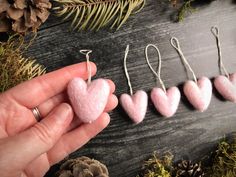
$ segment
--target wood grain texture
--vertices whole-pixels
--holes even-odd
[[[220,73],[217,64],[217,51],[214,37],[210,31],[211,26],[216,25],[220,28],[223,57],[226,66],[229,72],[236,72],[236,5],[231,0],[217,1],[205,5],[181,23],[174,23],[171,19],[174,11],[169,8],[168,2],[153,0],[148,0],[147,5],[139,14],[131,17],[128,21],[119,31],[111,32],[105,29],[98,32],[72,32],[68,30],[69,22],[61,23],[59,19],[52,16],[39,32],[37,39],[27,54],[31,56],[37,56],[39,62],[45,65],[50,71],[71,64],[84,61],[84,56],[79,54],[79,49],[88,48],[93,49],[92,60],[98,64],[98,73],[96,77],[103,77],[113,79],[117,86],[117,95],[129,91],[123,69],[123,58],[126,45],[130,43],[130,51],[128,57],[128,68],[134,90],[142,89],[148,92],[156,85],[155,78],[148,68],[144,56],[144,48],[149,43],[157,44],[162,54],[163,59],[162,78],[167,87],[178,85],[182,91],[182,85],[188,78],[186,73],[177,53],[170,45],[170,37],[175,36],[179,39],[184,53],[198,77],[205,75],[212,78]],[[134,126],[120,107],[111,113],[111,122],[108,128],[82,148],[71,155],[73,157],[84,155],[100,160],[108,166],[111,177],[132,177],[136,176],[143,161],[147,159],[154,151],[162,152],[169,151],[175,155],[175,161],[187,157],[194,160],[203,158],[216,144],[222,137],[235,131],[236,125],[236,104],[224,101],[215,91],[209,108],[205,113],[195,112],[183,95],[178,111],[175,116],[169,119],[165,119],[158,114],[150,102],[144,122]],[[155,50],[150,50],[149,56],[152,64],[157,65]],[[46,176],[51,176],[57,167],[53,167]]]

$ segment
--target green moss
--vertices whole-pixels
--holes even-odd
[[[169,153],[166,154],[162,157],[160,159],[157,153],[154,153],[152,157],[145,162],[142,169],[142,173],[138,176],[136,177],[171,177],[171,173],[172,165],[173,156]]]
[[[24,81],[29,80],[37,76],[44,74],[46,71],[44,67],[31,58],[26,58],[22,55],[26,48],[27,49],[30,44],[26,45],[23,37],[21,36],[11,36],[7,42],[0,42],[0,77],[1,81],[0,82],[0,92],[2,92]]]
[[[178,21],[183,21],[183,20],[185,17],[187,13],[194,13],[192,12],[196,11],[191,5],[191,3],[195,1],[196,0],[188,0],[185,2],[184,3],[179,10],[177,18]]]
[[[211,158],[212,163],[208,166],[202,167],[204,175],[204,176],[209,177],[236,177],[236,137],[232,143],[231,143],[225,140],[221,141],[218,146],[214,154]],[[178,175],[176,172],[176,168],[178,164],[173,164],[173,157],[174,156],[169,153],[165,154],[162,158],[156,153],[154,152],[153,156],[144,163],[141,174],[136,177],[177,177]],[[201,166],[201,162],[198,162],[199,166]]]
[[[214,157],[212,167],[209,168],[207,172],[208,175],[206,176],[213,177],[235,177],[236,175],[236,139],[233,139],[235,140],[231,143],[226,142],[228,141],[223,141],[220,143],[219,144]]]

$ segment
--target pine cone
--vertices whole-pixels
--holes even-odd
[[[68,160],[65,162],[60,166],[60,171],[55,175],[58,177],[109,177],[109,174],[106,166],[98,161],[93,159],[88,158],[83,156],[75,159],[72,159]]]
[[[204,177],[204,173],[202,169],[201,168],[201,164],[195,163],[194,165],[191,161],[185,160],[181,161],[183,162],[178,163],[178,164],[176,168],[176,177]]]
[[[48,9],[50,9],[52,5],[51,4],[48,0],[0,0],[0,32],[6,32],[13,31],[17,33],[24,34],[27,32],[31,31],[36,32],[40,25],[45,22],[49,15],[49,13]]]

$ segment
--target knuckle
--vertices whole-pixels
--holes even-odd
[[[43,77],[39,77],[37,78],[38,86],[38,87],[42,89],[44,92],[42,92],[46,94],[48,91],[49,90],[55,91],[55,89],[54,85],[49,83],[45,82],[45,79]]]
[[[51,130],[50,129],[46,124],[42,123],[40,123],[36,124],[33,128],[32,126],[32,133],[36,138],[37,139],[46,146],[48,146],[52,147],[54,144],[54,142]]]

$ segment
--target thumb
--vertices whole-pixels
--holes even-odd
[[[65,103],[62,103],[56,108],[46,117],[40,122],[36,124],[32,127],[18,135],[15,136],[8,139],[6,143],[0,143],[0,152],[2,147],[4,148],[2,152],[5,152],[6,155],[5,160],[9,160],[14,163],[16,168],[23,168],[30,162],[53,147],[53,146],[58,140],[65,131],[68,126],[72,120],[73,116],[73,112],[71,106]],[[4,157],[0,157],[0,161],[5,159]],[[1,144],[6,144],[2,146]],[[13,164],[10,165],[13,166]]]

